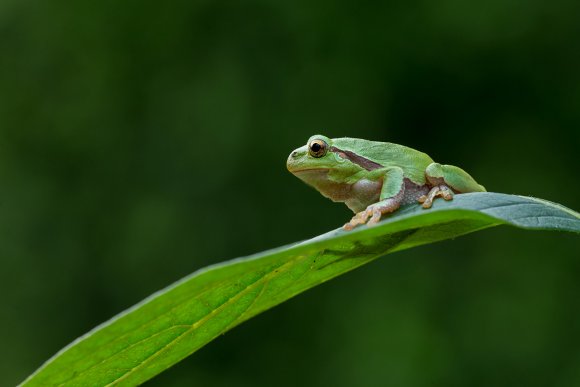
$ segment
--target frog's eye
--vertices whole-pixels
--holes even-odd
[[[317,139],[310,142],[309,147],[309,154],[313,157],[318,158],[323,157],[327,152],[328,145],[322,140]]]

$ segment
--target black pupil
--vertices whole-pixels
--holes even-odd
[[[316,153],[320,151],[322,147],[321,146],[319,143],[313,143],[311,146],[311,150]]]

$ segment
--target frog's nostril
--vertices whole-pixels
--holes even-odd
[[[298,153],[295,151],[296,152],[292,152],[291,156],[294,158],[296,158]]]

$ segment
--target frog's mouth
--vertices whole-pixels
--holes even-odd
[[[329,170],[329,168],[307,168],[309,169],[305,169],[291,170],[292,173],[297,173],[295,174],[303,173],[307,173],[324,172],[328,172]]]
[[[304,181],[310,181],[318,179],[326,179],[327,175],[330,170],[329,168],[306,168],[308,169],[289,170],[292,174]]]

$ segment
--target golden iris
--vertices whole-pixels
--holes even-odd
[[[316,139],[318,140],[312,140],[309,145],[309,154],[313,157],[318,158],[323,157],[327,152],[328,145],[322,140]]]

